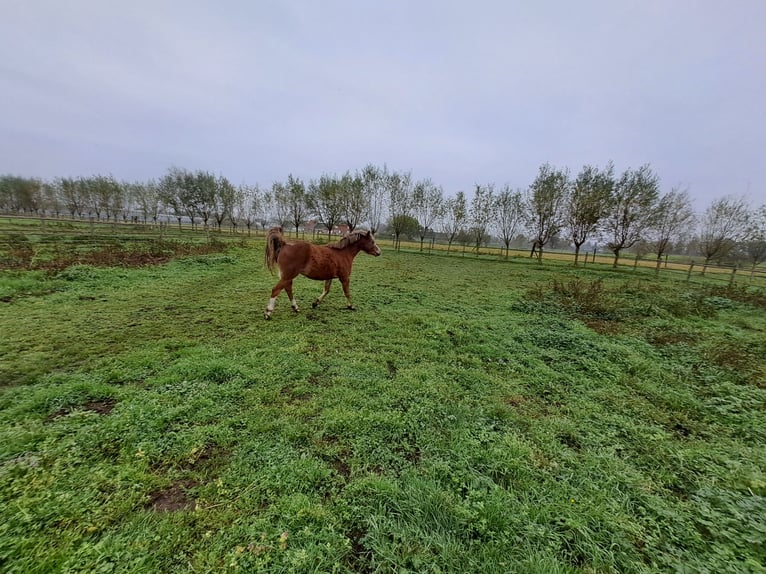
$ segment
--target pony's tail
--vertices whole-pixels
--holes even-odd
[[[282,232],[283,231],[281,227],[271,228],[267,236],[265,252],[265,262],[270,272],[274,270],[273,269],[276,264],[279,253],[285,242]]]

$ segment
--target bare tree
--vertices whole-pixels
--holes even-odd
[[[464,228],[467,218],[468,213],[466,200],[464,192],[459,191],[454,198],[447,199],[445,203],[444,215],[442,221],[442,231],[448,239],[448,253],[451,249],[451,246],[460,232]]]
[[[340,184],[344,209],[343,220],[346,224],[349,232],[353,231],[364,219],[367,215],[369,211],[369,206],[368,197],[365,192],[365,186],[364,181],[359,174],[352,175],[349,171],[341,177]]]
[[[418,182],[414,185],[412,199],[412,212],[418,223],[418,235],[420,239],[420,251],[423,251],[423,243],[428,231],[433,229],[433,225],[442,214],[444,206],[443,188],[437,186],[429,179],[425,179]]]
[[[385,164],[382,169],[378,168],[371,164],[368,164],[357,177],[361,180],[368,210],[367,216],[370,226],[370,230],[374,235],[378,231],[382,223],[385,219],[385,210],[388,197],[388,191],[387,182],[390,175]]]
[[[153,179],[145,182],[136,182],[127,185],[136,211],[141,214],[141,219],[144,224],[151,220],[153,225],[156,225],[160,208],[160,197],[158,184]]]
[[[721,259],[729,254],[734,248],[737,242],[745,238],[749,208],[748,203],[744,197],[728,196],[714,200],[705,211],[700,223],[700,252],[705,257],[704,264],[705,268],[714,259]]]
[[[43,184],[41,180],[33,178],[27,178],[9,175],[0,176],[0,210],[15,212],[33,212],[37,213],[43,206]]]
[[[743,244],[743,250],[752,266],[753,273],[758,265],[766,260],[766,204],[764,204],[750,215]]]
[[[73,217],[80,211],[80,200],[79,195],[77,192],[77,185],[76,180],[69,178],[58,178],[54,180],[54,185],[57,189],[60,197],[65,209],[69,212],[70,216]]]
[[[218,230],[221,231],[223,222],[228,218],[234,223],[234,207],[237,193],[234,187],[227,178],[221,175],[217,177],[215,181],[216,185],[212,214]]]
[[[219,182],[215,175],[206,171],[199,170],[194,173],[187,173],[184,178],[185,192],[185,196],[187,199],[187,211],[194,226],[194,215],[198,215],[202,219],[205,230],[208,228],[208,223],[213,215],[218,198],[219,188]]]
[[[345,212],[344,191],[341,180],[336,177],[327,175],[322,175],[318,181],[312,180],[309,184],[307,197],[309,209],[316,215],[320,222],[327,228],[328,240],[329,242],[334,227],[342,221]]]
[[[589,237],[593,235],[597,229],[600,221],[608,214],[614,188],[614,169],[611,161],[603,171],[588,165],[584,166],[576,178],[569,194],[565,211],[565,226],[569,233],[569,237],[575,247],[575,258],[574,263],[577,267],[581,247]]]
[[[546,163],[542,165],[536,178],[529,188],[525,204],[526,217],[533,239],[533,246],[530,254],[530,258],[537,252],[538,261],[542,259],[544,246],[560,231],[564,224],[566,202],[570,184],[567,170],[559,170]]]
[[[522,223],[524,214],[523,205],[523,193],[519,190],[513,191],[507,183],[498,195],[495,203],[497,219],[495,224],[498,232],[505,246],[505,257],[507,260],[509,253],[509,246],[516,234],[519,226]]]
[[[62,199],[59,192],[60,192],[55,180],[52,182],[47,182],[43,184],[43,199],[46,211],[47,209],[49,213],[53,213],[58,218],[61,213],[62,207]]]
[[[493,218],[495,206],[494,184],[483,185],[476,184],[474,195],[472,199],[469,214],[470,230],[475,247],[477,257],[481,246],[486,244],[489,239],[489,234],[490,224]]]
[[[412,204],[412,182],[411,173],[403,173],[391,172],[385,179],[386,188],[388,192],[390,213],[391,217],[390,222],[390,226],[394,234],[394,243],[397,250],[400,248],[400,236],[407,229],[412,218],[411,214]]]
[[[683,233],[693,227],[695,220],[695,215],[687,191],[675,188],[663,195],[658,201],[650,231],[653,239],[652,243],[657,256],[656,269],[659,271],[663,255],[668,251],[672,240],[680,238]]]
[[[158,187],[160,196],[160,200],[172,213],[176,219],[180,230],[185,211],[183,186],[184,170],[172,166],[168,171],[159,181]]]
[[[647,164],[636,170],[626,170],[616,184],[612,204],[608,216],[605,218],[603,228],[608,240],[607,246],[614,254],[613,266],[617,267],[621,251],[631,247],[639,241],[653,222],[658,194],[659,180]]]
[[[290,221],[290,198],[285,184],[281,182],[274,182],[272,185],[272,190],[271,195],[273,199],[273,205],[277,222],[283,228],[287,226]]]
[[[125,204],[124,189],[111,175],[107,176],[97,176],[91,179],[91,184],[92,196],[101,209],[105,214],[107,222],[111,219],[117,220],[117,216]]]
[[[296,178],[290,174],[286,183],[276,182],[272,185],[272,194],[277,218],[279,225],[285,227],[289,224],[294,228],[297,237],[300,227],[308,216],[307,195],[305,185],[299,178]]]

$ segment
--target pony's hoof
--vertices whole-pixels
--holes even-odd
[[[293,312],[295,313],[299,313],[299,308],[295,307],[292,307]]]
[[[270,313],[266,312],[264,315],[265,320],[271,320],[272,317]]]
[[[318,305],[319,304],[318,301],[314,301],[312,304],[312,308],[316,308]]]
[[[348,305],[347,308],[347,310],[354,311],[356,311],[356,307],[352,305]]]

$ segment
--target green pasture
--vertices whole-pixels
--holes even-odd
[[[195,572],[766,573],[766,294],[755,288],[698,285],[643,269],[578,268],[562,262],[505,261],[385,250],[381,258],[358,255],[350,285],[357,311],[348,311],[338,283],[317,310],[310,306],[322,285],[300,277],[294,286],[301,312],[294,315],[283,293],[271,321],[263,321],[263,310],[275,279],[263,268],[263,243],[257,240],[216,246],[215,252],[178,257],[159,265],[101,267],[79,264],[56,270],[0,271],[0,571],[11,573],[86,572]]]

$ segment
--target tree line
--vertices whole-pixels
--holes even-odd
[[[354,172],[324,175],[306,182],[292,175],[264,189],[258,185],[233,185],[226,177],[201,170],[193,171],[172,167],[159,179],[140,182],[120,182],[110,175],[47,180],[0,175],[0,210],[6,213],[22,213],[156,224],[175,219],[180,227],[184,222],[220,230],[225,224],[235,231],[262,228],[276,223],[297,233],[320,229],[330,235],[342,227],[350,231],[363,224],[373,231],[389,233],[397,249],[403,238],[419,240],[421,250],[426,239],[444,241],[449,251],[455,243],[472,246],[475,251],[495,240],[508,255],[512,243],[526,242],[532,256],[540,257],[553,244],[567,243],[574,251],[576,265],[584,245],[598,243],[613,254],[615,267],[626,249],[656,255],[658,265],[669,252],[701,255],[706,265],[712,262],[748,262],[754,267],[766,260],[766,205],[754,206],[744,197],[730,195],[713,200],[702,213],[695,213],[687,190],[676,188],[661,193],[659,178],[648,165],[616,173],[612,162],[603,167],[586,165],[575,175],[546,163],[541,166],[533,182],[525,189],[477,183],[470,198],[463,190],[449,196],[429,178],[415,180],[410,172],[399,172],[371,164]]]

